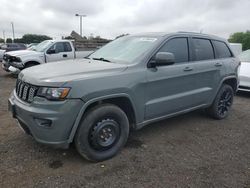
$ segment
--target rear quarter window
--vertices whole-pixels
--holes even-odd
[[[228,46],[223,42],[219,41],[213,41],[213,43],[215,50],[216,58],[227,58],[232,57],[232,55],[231,51],[230,51]]]
[[[193,43],[194,57],[196,61],[207,60],[214,59],[214,53],[212,45],[209,39],[193,38]]]

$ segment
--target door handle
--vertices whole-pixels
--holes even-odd
[[[63,57],[67,57],[67,54],[63,54]]]
[[[186,67],[185,66],[184,71],[192,71],[194,69],[190,67]]]
[[[222,66],[222,63],[217,62],[216,64],[215,62],[215,66],[218,67]]]

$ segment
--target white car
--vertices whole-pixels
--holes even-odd
[[[248,50],[247,50],[243,52],[239,55],[240,61],[241,59],[241,64],[239,74],[240,83],[239,84],[239,90],[246,91],[250,91],[250,49]]]
[[[2,67],[5,71],[14,73],[18,73],[22,70],[29,67],[41,64],[59,61],[66,60],[70,60],[78,58],[83,58],[90,54],[93,51],[75,51],[73,44],[70,40],[46,40],[39,44],[38,44],[34,50],[23,50],[7,52],[4,53],[2,64]]]

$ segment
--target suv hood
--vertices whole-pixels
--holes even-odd
[[[77,59],[73,60],[70,60],[50,63],[39,65],[29,68],[25,69],[20,73],[18,77],[24,81],[34,85],[43,86],[60,86],[66,82],[77,80],[88,79],[96,77],[103,77],[103,76],[118,73],[125,70],[127,67],[127,65],[101,61],[84,59]]]
[[[20,50],[16,51],[12,51],[8,52],[5,53],[11,56],[20,57],[20,58],[28,56],[40,55],[44,53],[40,52],[38,52],[30,50]]]

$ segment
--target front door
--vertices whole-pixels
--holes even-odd
[[[174,54],[175,58],[175,64],[166,66],[162,66],[154,68],[148,68],[147,73],[147,84],[146,93],[145,116],[146,120],[167,115],[192,107],[193,101],[194,100],[192,97],[196,92],[196,85],[192,84],[195,80],[194,72],[195,68],[190,64],[189,59],[189,51],[188,38],[182,37],[180,38],[174,38],[167,41],[161,48],[158,52],[170,52]]]
[[[53,50],[54,53],[46,53],[46,62],[51,62],[65,60],[69,59],[73,59],[74,57],[74,53],[72,48],[69,42],[57,42],[51,46],[47,52]]]

